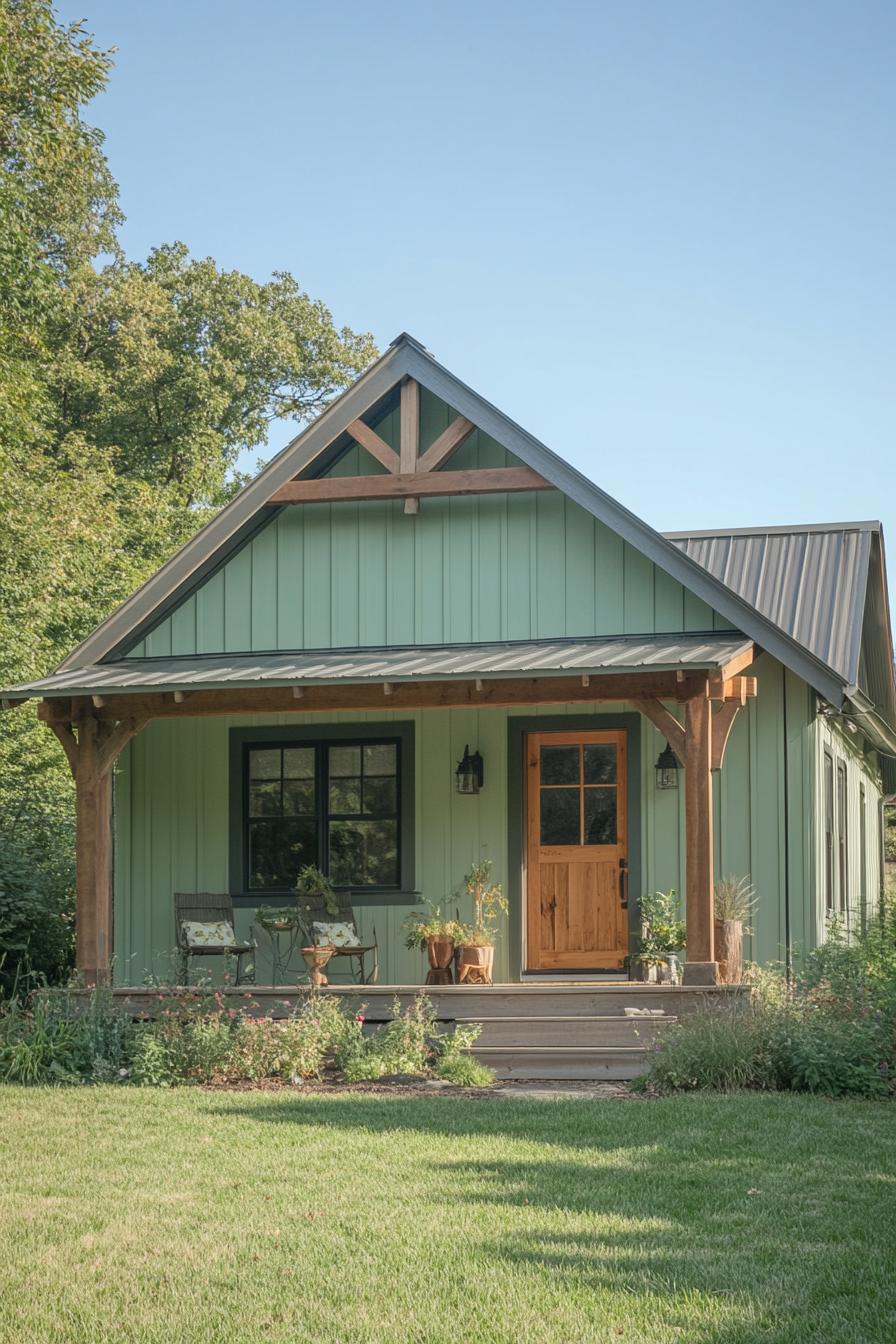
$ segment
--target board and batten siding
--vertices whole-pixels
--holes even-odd
[[[126,653],[128,657],[160,657],[210,653],[448,644],[556,637],[731,629],[731,625],[592,515],[558,491],[423,500],[418,515],[405,515],[402,500],[291,506],[272,513],[271,521]],[[499,445],[477,430],[450,461],[445,471],[520,464]],[[423,390],[421,450],[448,424],[454,412]],[[383,469],[361,448],[352,448],[331,470],[334,475],[380,474]],[[397,443],[397,412],[376,427],[386,442]]]
[[[225,891],[229,889],[229,728],[307,724],[317,734],[325,728],[320,716],[293,714],[278,717],[185,718],[152,722],[123,752],[115,781],[115,982],[141,984],[147,974],[169,979],[174,969],[173,891]],[[782,958],[784,939],[784,870],[789,861],[792,941],[806,943],[813,933],[811,788],[813,743],[809,688],[766,654],[755,665],[761,692],[736,721],[723,769],[715,781],[716,873],[750,876],[760,897],[746,954],[762,962]],[[426,898],[455,907],[458,884],[475,860],[492,858],[495,878],[507,887],[512,865],[520,866],[520,855],[509,853],[508,718],[516,711],[455,709],[409,713],[333,715],[331,723],[411,721],[415,724],[415,819],[416,889]],[[684,889],[684,792],[656,790],[654,763],[664,740],[645,722],[641,734],[641,824],[631,843],[640,844],[643,889]],[[363,937],[377,930],[383,983],[420,983],[425,973],[424,957],[403,947],[402,921],[415,904],[412,895],[396,900],[363,897],[356,906]],[[481,750],[486,766],[486,786],[478,796],[460,796],[455,789],[454,769],[466,743]],[[510,943],[510,921],[503,928],[496,959],[496,978],[515,980],[520,972],[520,945]],[[561,726],[566,713],[582,718],[583,706],[551,707],[539,716],[544,727]],[[253,910],[241,907],[236,915],[239,935],[248,933]],[[619,714],[627,705],[595,707],[595,727],[603,714]],[[788,808],[784,808],[785,727],[789,769]],[[270,975],[262,945],[258,981]],[[211,974],[220,975],[220,960],[208,962]],[[534,710],[523,706],[518,713],[531,720]]]
[[[881,895],[881,813],[882,783],[878,767],[870,763],[863,751],[861,733],[853,734],[837,719],[820,716],[814,720],[812,732],[815,831],[813,839],[817,881],[815,887],[814,916],[817,942],[823,941],[830,917],[826,889],[824,765],[826,754],[832,762],[834,787],[833,850],[834,914],[852,936],[879,912]],[[846,791],[846,815],[841,819],[838,803],[837,778],[838,766],[845,769]],[[846,845],[846,893],[840,891],[838,844],[842,834]],[[862,843],[862,794],[865,806],[864,849]]]

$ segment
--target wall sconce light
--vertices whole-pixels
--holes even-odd
[[[477,794],[483,786],[484,780],[484,768],[483,759],[478,750],[470,754],[468,745],[465,745],[464,754],[456,769],[457,792],[461,794]]]
[[[665,748],[660,753],[655,764],[656,774],[656,788],[661,789],[678,789],[678,778],[679,762],[667,741]]]

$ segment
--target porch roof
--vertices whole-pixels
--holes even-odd
[[[683,635],[649,635],[476,644],[257,654],[128,659],[62,671],[42,679],[2,690],[3,697],[15,698],[111,695],[144,691],[213,690],[237,685],[263,687],[381,682],[432,681],[477,678],[492,679],[528,675],[599,674],[646,670],[657,672],[681,669],[718,671],[747,652],[753,643],[739,632],[714,632]]]

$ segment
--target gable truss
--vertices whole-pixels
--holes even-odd
[[[513,492],[556,489],[531,467],[487,468],[443,473],[439,471],[476,428],[475,423],[459,414],[424,452],[420,454],[420,385],[414,378],[405,378],[400,387],[400,445],[397,453],[373,428],[360,418],[348,425],[346,432],[386,469],[387,474],[347,477],[295,478],[276,489],[268,499],[270,504],[296,504],[327,501],[343,502],[403,498],[405,514],[417,514],[421,497]]]

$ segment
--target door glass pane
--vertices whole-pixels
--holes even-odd
[[[300,747],[298,748],[288,748],[283,750],[283,774],[285,778],[296,779],[314,779],[315,751],[313,747]]]
[[[251,779],[280,779],[281,752],[280,748],[272,749],[252,750],[249,754],[249,774]]]
[[[287,816],[311,816],[315,815],[314,790],[314,783],[312,779],[305,780],[297,779],[285,779],[283,785],[283,814]]]
[[[616,747],[613,743],[585,745],[584,749],[584,784],[610,784],[616,782]]]
[[[606,845],[615,844],[617,839],[617,792],[615,788],[586,788],[584,809],[585,813],[585,845]]]
[[[249,888],[291,888],[295,886],[299,871],[305,864],[318,864],[317,827],[314,819],[273,819],[269,820],[254,820],[249,823]]]
[[[361,747],[357,745],[348,746],[330,747],[329,752],[329,777],[361,776]]]
[[[335,820],[329,826],[330,879],[337,886],[398,886],[398,826],[395,820],[372,821],[362,820]]]
[[[540,792],[541,813],[540,826],[540,839],[542,845],[578,845],[580,841],[580,790],[576,788],[543,788]]]
[[[578,784],[580,780],[580,751],[578,746],[543,746],[541,750],[541,785],[565,785]]]

